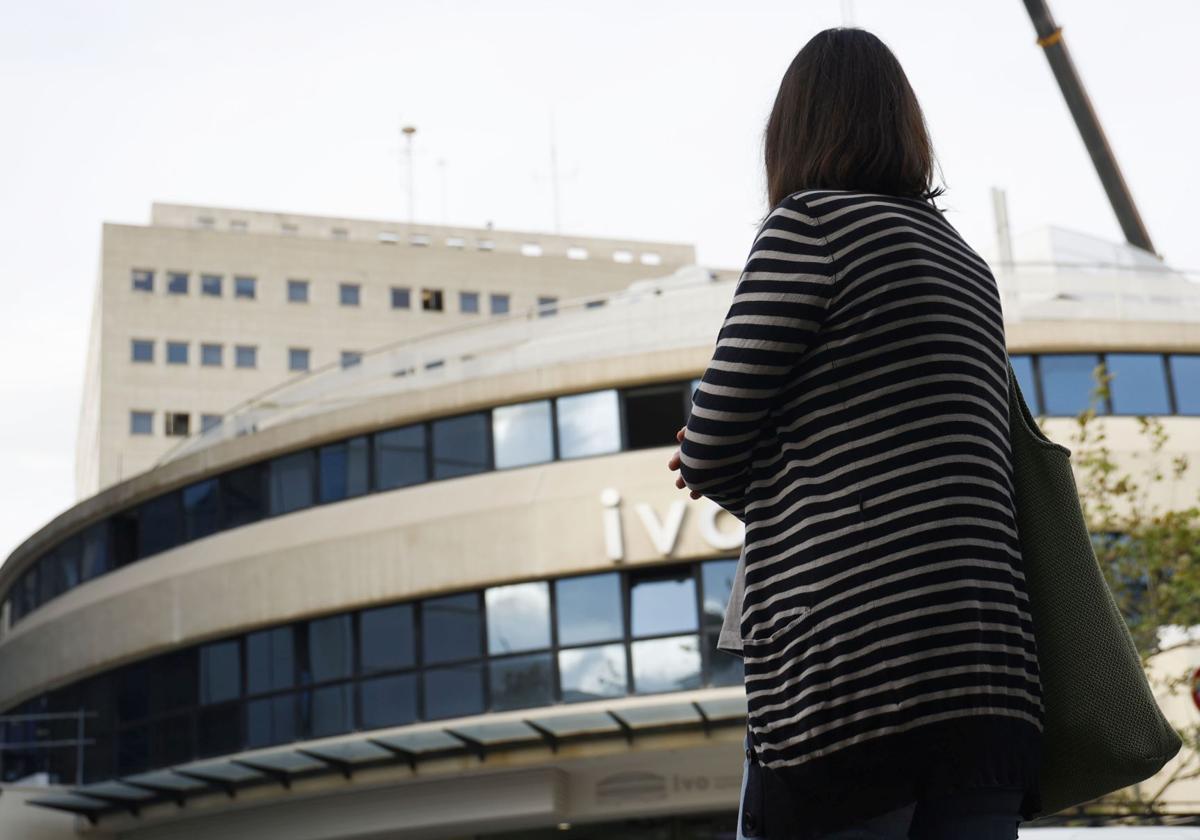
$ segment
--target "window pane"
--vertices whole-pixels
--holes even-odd
[[[270,513],[274,515],[283,514],[313,505],[315,470],[315,458],[312,450],[305,450],[300,452],[274,459],[270,463]]]
[[[254,277],[239,276],[234,278],[235,286],[235,297],[253,299],[256,293],[256,281]]]
[[[91,526],[84,531],[82,537],[81,580],[85,581],[100,575],[114,568],[109,543],[109,533],[107,521],[101,521]]]
[[[424,425],[418,424],[375,434],[376,481],[379,490],[386,490],[427,481]]]
[[[1075,416],[1088,407],[1091,392],[1096,383],[1092,375],[1093,369],[1100,363],[1097,354],[1049,354],[1038,357],[1046,405],[1046,414]],[[1097,413],[1105,413],[1104,405],[1098,404]]]
[[[342,305],[351,305],[355,306],[359,305],[360,286],[356,284],[343,284],[339,284],[339,300]]]
[[[168,272],[167,279],[167,290],[169,294],[187,294],[188,290],[188,280],[189,276],[187,273],[175,272]]]
[[[176,491],[145,502],[138,508],[139,536],[138,557],[143,558],[165,551],[177,545],[181,541],[183,528],[180,496]]]
[[[360,684],[363,726],[367,729],[401,725],[413,722],[417,717],[417,678],[413,673],[365,680]]]
[[[201,294],[208,296],[214,296],[219,297],[222,293],[222,277],[218,275],[201,275]]]
[[[1035,415],[1043,414],[1036,390],[1032,355],[1012,355],[1010,359],[1013,370],[1016,375],[1018,385],[1031,413]]]
[[[137,411],[132,411],[130,416],[131,418],[130,430],[131,434],[146,435],[152,434],[153,424],[153,416],[151,412]]]
[[[200,708],[197,713],[197,755],[203,757],[229,754],[242,749],[242,707],[235,702],[224,705]]]
[[[701,685],[700,671],[701,663],[698,639],[695,635],[689,635],[632,642],[631,651],[635,693],[646,693],[687,690],[697,688]]]
[[[559,651],[559,666],[563,700],[567,702],[591,700],[626,695],[627,685],[625,649],[621,643]]]
[[[552,296],[539,296],[537,300],[538,302],[537,308],[539,317],[543,317],[556,314],[557,310],[557,298]]]
[[[684,387],[676,384],[631,390],[625,393],[625,410],[629,449],[664,446],[677,444],[676,433],[686,422]]]
[[[133,269],[131,273],[132,289],[139,291],[153,291],[153,284],[154,272],[151,270]]]
[[[492,314],[505,314],[509,312],[510,304],[509,294],[490,294],[490,310]]]
[[[1162,355],[1155,353],[1108,353],[1105,357],[1106,368],[1113,376],[1110,386],[1113,409],[1115,414],[1148,415],[1161,415],[1170,413],[1165,368]]]
[[[703,636],[705,646],[709,653],[709,684],[713,686],[740,686],[744,684],[744,664],[741,658],[725,651],[718,650],[716,646],[719,640],[719,628],[706,630]]]
[[[424,675],[425,718],[432,719],[461,716],[481,713],[484,709],[482,666],[478,663],[453,667],[428,669]]]
[[[295,694],[288,694],[283,696],[252,701],[246,704],[247,747],[253,748],[288,742],[294,740],[296,736]]]
[[[151,714],[155,715],[196,706],[198,702],[199,692],[199,682],[198,653],[194,646],[159,656],[151,660],[149,669]]]
[[[697,629],[696,596],[692,571],[689,567],[673,572],[657,572],[641,575],[631,576],[631,601],[632,635],[638,637]]]
[[[553,671],[551,653],[493,659],[489,662],[490,674],[491,708],[496,711],[550,705],[553,701]]]
[[[1189,355],[1181,354],[1173,354],[1168,356],[1176,399],[1176,409],[1180,414],[1195,415],[1200,414],[1200,354]]]
[[[562,579],[555,582],[557,607],[558,641],[559,645],[570,645],[621,638],[623,634],[623,614],[619,573],[603,573]]]
[[[500,469],[550,461],[553,457],[553,447],[550,400],[532,402],[498,407],[492,410],[493,435],[496,468]]]
[[[289,348],[288,364],[291,371],[308,371],[310,364],[310,350],[302,348]]]
[[[201,414],[201,432],[205,433],[221,425],[223,416],[215,414]]]
[[[153,362],[153,341],[134,339],[131,344],[131,360],[135,362]]]
[[[253,465],[241,469],[222,474],[219,479],[221,486],[222,527],[227,528],[237,527],[257,521],[265,515],[266,507],[265,500],[266,494],[264,484],[265,471],[261,465]]]
[[[349,732],[354,729],[353,712],[353,684],[346,683],[339,685],[320,687],[303,693],[301,699],[305,725],[304,729],[308,736],[319,737]]]
[[[247,678],[247,693],[254,694],[292,687],[295,682],[295,664],[293,631],[290,625],[252,633],[246,636]]]
[[[434,478],[444,478],[481,472],[489,468],[489,435],[487,414],[481,412],[433,421],[432,428],[433,467]]]
[[[184,510],[185,538],[191,541],[218,531],[218,513],[217,478],[199,482],[183,489],[182,500]]]
[[[557,398],[557,417],[561,459],[617,452],[620,448],[621,440],[617,391],[606,390]]]
[[[360,363],[362,359],[362,353],[359,351],[342,351],[340,357],[340,365],[343,367],[348,367],[356,365]]]
[[[434,663],[479,657],[482,653],[482,617],[477,593],[466,593],[424,600],[421,606],[424,663]]]
[[[369,444],[367,436],[362,436],[321,447],[319,451],[320,467],[320,500],[324,503],[340,500],[364,494],[368,491],[369,465]]]
[[[728,559],[709,561],[702,564],[701,571],[703,590],[703,625],[707,628],[720,630],[730,597],[737,566],[737,560]]]
[[[550,623],[549,588],[545,580],[490,588],[485,591],[489,654],[496,654],[550,647]]]
[[[392,308],[401,309],[406,309],[410,308],[411,302],[411,293],[409,288],[403,287],[393,287],[391,290],[391,296]]]
[[[256,346],[237,345],[235,349],[235,363],[238,368],[252,368],[256,366],[257,350]]]
[[[477,313],[479,310],[479,294],[476,292],[460,292],[460,311],[466,313]]]
[[[353,650],[350,615],[344,614],[308,621],[308,660],[302,679],[306,682],[322,682],[351,676],[353,666]]]
[[[145,771],[150,767],[150,752],[149,729],[146,725],[122,730],[118,735],[117,762],[117,771],[119,775],[129,775]]]
[[[184,342],[167,342],[167,362],[170,364],[187,364],[188,360],[188,344]]]
[[[362,611],[360,615],[360,651],[362,672],[367,673],[412,667],[415,663],[415,643],[413,617],[413,608],[411,604],[401,604]]]
[[[287,293],[289,302],[308,302],[308,282],[301,280],[288,280]]]
[[[199,651],[200,691],[200,704],[212,704],[237,698],[241,693],[241,664],[240,645],[236,639],[202,646]]]
[[[221,366],[223,363],[223,344],[201,344],[201,364],[204,366]]]

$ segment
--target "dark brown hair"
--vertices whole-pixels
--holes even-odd
[[[894,54],[878,37],[862,29],[837,27],[820,31],[799,51],[784,74],[764,134],[764,156],[769,206],[772,210],[789,195],[803,189],[837,189],[896,195],[930,201],[944,192],[944,188],[931,189],[935,160],[923,113],[905,74]]]

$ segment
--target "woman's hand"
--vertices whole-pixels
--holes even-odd
[[[681,454],[678,448],[671,457],[668,463],[669,469],[673,471],[680,469],[681,458]],[[683,479],[682,475],[676,477],[675,482],[676,487],[680,489],[685,489],[686,485]],[[686,425],[679,429],[676,436],[677,441],[681,442],[684,438]],[[702,494],[694,490],[689,490],[691,498],[696,499],[700,498]]]

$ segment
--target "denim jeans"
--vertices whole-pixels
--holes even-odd
[[[820,836],[820,840],[1014,840],[1018,837],[1019,809],[1023,794],[1022,790],[998,788],[966,791],[934,799],[922,799],[840,830]],[[744,739],[746,755],[744,760],[736,840],[752,840],[762,837],[753,808],[747,808],[746,795],[750,773],[749,756],[750,740],[748,731]]]

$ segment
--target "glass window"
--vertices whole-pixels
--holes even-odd
[[[149,726],[139,726],[122,730],[118,733],[117,748],[117,771],[119,775],[130,775],[149,770],[150,762]]]
[[[360,647],[361,669],[363,673],[369,673],[408,668],[415,666],[415,642],[412,604],[400,604],[361,611],[360,616]]]
[[[557,310],[557,297],[551,296],[539,296],[537,300],[538,317],[543,317],[556,314]]]
[[[151,714],[155,715],[197,705],[199,694],[198,678],[199,672],[197,650],[193,646],[155,657],[150,663],[150,700]]]
[[[417,718],[417,679],[415,674],[402,674],[363,680],[360,684],[360,688],[363,728],[368,729],[402,725],[414,722]]]
[[[556,608],[558,629],[558,643],[563,646],[623,638],[624,614],[622,604],[620,575],[614,572],[559,579],[555,583]]]
[[[295,652],[293,628],[289,625],[246,634],[246,692],[251,695],[292,687],[295,683]]]
[[[253,748],[288,742],[296,739],[297,732],[295,707],[296,697],[293,693],[280,696],[251,701],[246,704],[246,746]]]
[[[1075,416],[1088,407],[1091,392],[1097,384],[1093,376],[1093,370],[1099,363],[1098,354],[1048,354],[1039,356],[1038,363],[1040,369],[1046,414]],[[1105,413],[1104,405],[1098,404],[1097,413]]]
[[[605,390],[557,398],[556,406],[560,457],[564,459],[617,452],[621,447],[620,418],[617,391]]]
[[[131,360],[134,362],[152,362],[154,342],[150,340],[133,339],[131,343]]]
[[[482,622],[478,593],[471,592],[423,600],[421,606],[422,620],[423,658],[424,663],[436,663],[475,658],[482,655]]]
[[[303,730],[309,737],[320,737],[349,732],[354,729],[354,713],[353,684],[348,682],[340,684],[318,687],[301,693],[301,706],[304,724]]]
[[[360,302],[360,284],[341,283],[339,286],[339,301],[342,306],[358,306]]]
[[[489,445],[488,413],[480,412],[433,421],[432,427],[433,478],[445,478],[481,472],[488,469],[490,460]]]
[[[477,663],[462,665],[427,669],[424,674],[425,719],[447,718],[481,713],[484,709],[484,702],[482,665]]]
[[[216,477],[198,482],[184,488],[182,494],[185,540],[195,540],[218,531],[219,511],[217,491],[218,483]]]
[[[273,459],[269,462],[269,511],[271,515],[285,514],[289,512],[309,507],[314,503],[315,465],[314,451],[304,450],[292,454]]]
[[[138,526],[138,514],[137,509],[116,512],[110,518],[110,529],[112,554],[115,567],[122,567],[137,560]]]
[[[694,635],[686,635],[631,642],[634,691],[638,694],[695,689],[701,686],[701,661],[698,638]]]
[[[1170,413],[1170,403],[1168,395],[1165,366],[1163,356],[1157,353],[1106,353],[1105,358],[1106,369],[1112,376],[1110,386],[1112,405],[1114,414],[1139,415],[1162,415]]]
[[[183,527],[179,492],[171,492],[145,502],[139,506],[137,515],[139,540],[138,557],[144,558],[172,548],[181,542]]]
[[[548,652],[530,655],[513,656],[489,660],[491,707],[494,711],[545,706],[553,703],[554,684],[552,655]]]
[[[168,272],[167,279],[167,290],[168,294],[187,294],[189,277],[188,273],[178,272]]]
[[[39,593],[38,566],[34,565],[24,573],[20,580],[20,588],[19,599],[22,606],[20,611],[22,615],[28,614],[36,609],[39,605]]]
[[[460,311],[464,313],[479,313],[479,292],[460,291],[459,295]]]
[[[1170,354],[1168,358],[1175,393],[1176,411],[1181,414],[1190,415],[1200,415],[1200,354]]]
[[[249,524],[263,518],[266,512],[265,470],[261,464],[256,464],[221,474],[219,480],[221,489],[220,498],[222,513],[222,528],[231,528]]]
[[[340,359],[340,365],[344,368],[356,365],[360,363],[362,359],[362,355],[361,351],[344,351],[341,352]]]
[[[1033,357],[1029,355],[1014,355],[1009,357],[1013,370],[1016,375],[1018,385],[1031,413],[1036,416],[1043,414],[1036,387],[1033,363]]]
[[[235,639],[201,646],[199,650],[199,699],[201,704],[213,704],[237,698],[241,695],[241,656],[239,640]]]
[[[90,526],[82,532],[81,561],[81,580],[86,581],[98,576],[114,568],[109,542],[108,521],[101,521]]]
[[[627,448],[634,449],[663,446],[677,444],[676,433],[687,421],[685,407],[689,402],[689,395],[677,383],[630,390],[624,393],[626,426],[628,438]]]
[[[365,436],[361,436],[324,446],[319,449],[320,481],[320,500],[323,504],[365,494],[369,488],[369,439]]]
[[[492,293],[489,297],[491,314],[507,314],[510,310],[510,295],[501,293]]]
[[[492,410],[492,427],[496,469],[546,462],[553,459],[553,438],[550,400],[538,401],[498,407]]]
[[[376,433],[374,437],[376,483],[378,490],[386,490],[427,481],[425,425],[421,424],[408,426]]]
[[[689,566],[680,569],[664,571],[656,570],[630,573],[631,625],[632,635],[636,637],[656,635],[697,629],[697,606],[693,572]]]
[[[563,650],[558,653],[558,660],[563,700],[567,702],[583,701],[622,696],[627,693],[626,649],[622,643]]]
[[[153,431],[153,413],[145,411],[130,411],[130,433],[136,435],[150,435]]]
[[[256,296],[256,278],[248,276],[234,276],[235,298],[254,299]]]
[[[312,620],[307,623],[308,633],[308,651],[307,662],[302,665],[302,681],[307,682],[323,682],[351,676],[353,669],[352,618],[348,613]]]
[[[239,368],[252,368],[256,367],[257,351],[257,346],[241,345],[235,346],[235,365]]]
[[[154,270],[138,269],[131,270],[132,289],[136,291],[140,291],[153,292]]]
[[[222,421],[222,416],[218,414],[201,414],[201,432],[205,433],[221,425]]]
[[[223,345],[210,343],[205,343],[201,345],[201,366],[222,366],[223,362]]]
[[[188,364],[188,343],[184,342],[167,342],[167,364]]]
[[[706,629],[720,630],[731,594],[734,579],[736,574],[737,560],[733,559],[707,561],[701,565],[701,574],[703,590],[703,624]]]
[[[411,305],[411,290],[407,287],[391,287],[391,305],[393,309],[409,309]]]
[[[243,748],[242,723],[242,706],[237,703],[227,703],[208,707],[201,707],[196,714],[197,742],[197,757],[225,755],[239,751]]]
[[[183,412],[165,412],[164,425],[164,431],[167,436],[188,436],[190,433],[190,414]]]
[[[201,274],[201,295],[208,296],[218,297],[222,296],[222,276],[211,274]]]
[[[308,302],[309,298],[309,284],[308,280],[290,279],[287,282],[287,298],[289,302]]]
[[[288,364],[291,371],[305,371],[309,370],[310,364],[310,351],[306,348],[289,348]]]
[[[550,611],[548,582],[536,581],[489,588],[485,592],[489,654],[498,654],[550,647]]]
[[[426,311],[443,311],[443,295],[441,290],[425,288],[421,290],[422,309]]]

